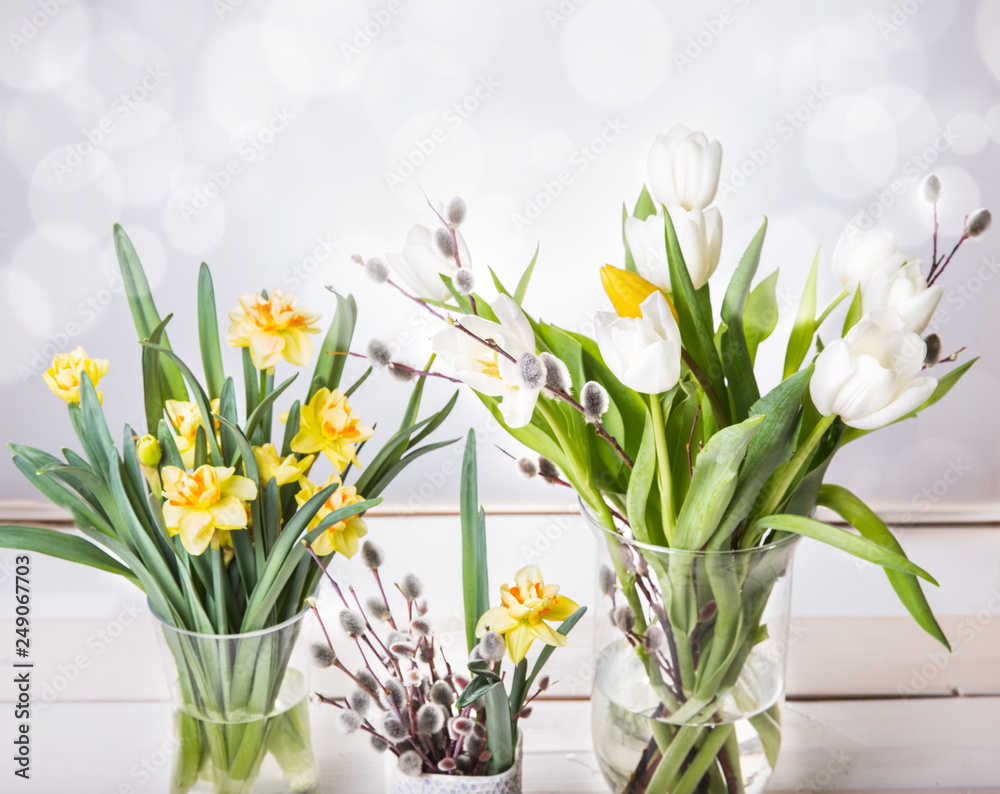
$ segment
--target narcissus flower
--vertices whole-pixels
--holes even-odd
[[[545,621],[562,621],[568,618],[580,608],[577,604],[564,596],[559,596],[559,586],[545,584],[540,569],[534,565],[527,565],[516,573],[514,586],[501,585],[501,595],[502,605],[489,610],[482,615],[477,625],[476,635],[481,638],[489,631],[497,632],[505,637],[508,652],[513,662],[518,663],[524,658],[533,641],[537,639],[548,645],[562,648],[566,643],[566,637],[549,626]]]
[[[267,484],[271,479],[275,479],[279,487],[290,483],[297,482],[309,469],[315,459],[313,454],[298,460],[295,455],[290,455],[282,459],[273,443],[253,447],[259,473],[260,484],[266,488]]]
[[[360,417],[353,413],[345,395],[338,390],[331,391],[322,387],[309,402],[301,407],[299,428],[290,445],[292,450],[300,454],[309,454],[323,452],[338,471],[342,471],[349,462],[360,468],[356,453],[357,445],[371,437],[374,429],[360,423]],[[283,423],[287,423],[288,411],[279,416]]]
[[[203,417],[197,403],[189,401],[166,400],[164,405],[174,431],[174,440],[186,468],[192,468],[194,464],[197,431],[199,426],[204,427]],[[211,407],[214,413],[219,410],[219,399],[211,401]],[[217,432],[219,423],[217,419],[214,424]]]
[[[158,465],[162,457],[161,449],[157,439],[153,435],[147,434],[138,439],[137,444],[137,456],[141,464],[151,467],[154,467]]]
[[[165,466],[162,472],[163,492],[166,499],[163,508],[164,521],[171,536],[179,535],[183,546],[191,554],[200,556],[214,539],[218,540],[216,534],[246,528],[248,521],[245,502],[257,497],[257,486],[251,479],[236,475],[233,468],[204,466],[190,473],[173,466]]]
[[[318,556],[323,557],[336,551],[350,558],[357,552],[360,538],[367,534],[367,524],[362,518],[354,516],[335,523],[312,542],[311,546]],[[340,486],[326,501],[309,524],[309,529],[313,529],[330,513],[343,507],[364,501],[363,497],[358,494],[354,486]],[[322,488],[341,482],[335,473],[327,479],[323,486],[318,486],[305,477],[300,478],[301,490],[294,496],[300,508]]]
[[[308,335],[321,332],[317,325],[320,314],[314,310],[297,306],[296,296],[292,293],[284,294],[276,288],[267,298],[258,293],[247,293],[239,297],[240,306],[229,313],[231,324],[227,338],[228,344],[234,347],[248,347],[255,367],[259,370],[272,368],[283,359],[296,366],[303,366],[311,359],[314,345]]]
[[[78,347],[70,352],[56,355],[51,366],[42,376],[52,392],[67,403],[79,403],[80,399],[79,393],[81,372],[86,371],[95,389],[100,380],[108,371],[109,361],[101,359],[90,359],[82,347]],[[102,402],[102,393],[98,391],[97,396]]]

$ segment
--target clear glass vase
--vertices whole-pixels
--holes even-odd
[[[584,510],[601,541],[598,605],[594,611],[597,659],[592,704],[592,729],[595,752],[605,780],[614,792],[637,794],[691,794],[755,794],[762,792],[776,762],[781,740],[780,704],[783,699],[791,591],[791,564],[798,536],[781,537],[756,548],[738,551],[692,552],[639,543],[601,525]]]
[[[170,794],[319,794],[318,770],[311,744],[308,710],[307,661],[293,656],[306,612],[272,628],[238,635],[202,634],[179,629],[163,621],[154,611],[161,630],[158,634],[172,702],[176,745]]]

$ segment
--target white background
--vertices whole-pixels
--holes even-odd
[[[933,170],[945,183],[941,217],[952,241],[965,213],[1000,196],[1000,2],[654,3],[649,0],[410,2],[180,0],[160,4],[6,1],[0,14],[0,127],[0,436],[56,451],[73,437],[63,408],[38,375],[55,350],[79,345],[112,363],[102,387],[111,426],[143,424],[138,348],[116,272],[110,225],[119,220],[133,237],[162,313],[173,311],[172,344],[197,365],[194,291],[200,261],[213,265],[221,313],[249,289],[295,288],[304,304],[332,313],[328,283],[357,295],[362,307],[357,348],[373,335],[399,343],[406,361],[423,361],[425,319],[403,299],[368,283],[348,257],[399,250],[411,223],[433,221],[419,188],[438,201],[460,193],[471,205],[466,233],[481,286],[491,265],[506,282],[515,282],[540,239],[541,254],[526,308],[547,319],[584,331],[591,313],[605,304],[596,269],[605,262],[622,264],[621,201],[633,203],[644,178],[645,153],[654,135],[679,122],[705,130],[724,146],[722,211],[727,229],[715,297],[765,212],[771,223],[761,274],[780,266],[784,321],[762,353],[763,385],[774,384],[804,273],[821,243],[820,304],[839,291],[827,266],[840,229],[859,210],[878,216],[897,233],[902,250],[930,259],[929,210],[915,198],[919,178]],[[956,257],[936,324],[947,352],[964,345],[983,358],[944,405],[842,452],[830,474],[906,524],[937,513],[996,513],[1000,483],[997,340],[998,243],[996,232]],[[482,432],[482,492],[488,508],[572,507],[566,494],[517,478],[492,443],[514,449],[501,432]],[[400,478],[388,495],[391,507],[453,507],[457,449]],[[373,379],[354,401],[365,420],[388,430],[400,412],[406,389],[387,378]],[[232,161],[240,170],[198,215],[185,219],[181,210]],[[471,424],[485,429],[483,409],[466,393],[448,429],[457,437]],[[0,501],[36,498],[9,463],[0,466]],[[112,130],[67,174],[55,164],[67,163],[101,124]],[[279,113],[293,116],[262,150],[247,146]],[[551,182],[565,169],[571,182],[552,199]],[[427,406],[442,402],[451,391],[434,384]],[[419,163],[403,180],[391,177],[406,160]]]

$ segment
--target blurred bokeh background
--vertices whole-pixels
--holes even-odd
[[[829,269],[830,254],[844,225],[859,212],[896,232],[901,250],[929,260],[932,223],[916,188],[929,172],[941,177],[944,245],[956,240],[966,213],[980,206],[1000,206],[1000,1],[654,3],[650,0],[336,0],[175,0],[169,3],[5,0],[0,13],[0,341],[0,436],[55,451],[73,438],[65,411],[40,378],[54,353],[80,346],[112,363],[102,387],[110,423],[143,425],[139,354],[113,251],[111,224],[123,223],[148,271],[160,313],[173,312],[172,345],[197,364],[195,290],[199,262],[212,265],[221,312],[247,291],[280,287],[330,316],[335,302],[326,285],[355,294],[362,306],[356,348],[373,336],[391,341],[410,364],[425,361],[430,322],[417,308],[386,288],[373,286],[349,259],[399,250],[412,223],[434,223],[421,190],[437,202],[461,194],[471,207],[464,232],[482,287],[490,265],[505,282],[515,282],[540,241],[539,264],[525,305],[537,315],[586,332],[593,311],[606,307],[597,267],[622,263],[621,211],[641,190],[648,145],[677,121],[721,140],[724,152],[720,206],[726,227],[716,295],[765,214],[770,222],[760,277],[779,267],[783,321],[760,355],[767,385],[776,382],[795,305],[817,245],[821,246],[820,304],[840,291]],[[1000,294],[1000,231],[965,246],[949,269],[945,296],[933,325],[945,348],[983,357],[945,404],[841,452],[830,475],[905,524],[956,515],[995,516],[1000,508],[1000,365],[997,358]],[[480,429],[482,496],[488,508],[541,510],[572,505],[567,494],[521,478],[494,445],[519,452],[467,392],[448,427],[457,438],[471,425]],[[387,498],[399,510],[447,509],[456,505],[460,444],[401,476]],[[402,412],[408,389],[387,376],[371,379],[353,400],[358,412],[387,432]],[[9,463],[1,463],[0,502],[27,502],[39,498]],[[427,408],[445,401],[452,388],[437,382],[428,390]],[[232,373],[239,373],[236,351],[227,351]]]

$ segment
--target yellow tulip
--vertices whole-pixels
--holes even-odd
[[[297,307],[297,297],[292,293],[284,294],[276,288],[267,298],[255,293],[247,293],[239,297],[240,306],[230,312],[231,325],[227,338],[228,345],[249,348],[253,364],[259,370],[270,369],[283,359],[296,366],[303,366],[311,359],[314,345],[307,335],[321,332],[315,324],[321,315],[314,310]]]
[[[258,469],[261,486],[266,487],[269,480],[274,479],[279,487],[290,483],[297,482],[309,469],[315,459],[315,455],[310,455],[299,461],[294,454],[282,459],[273,443],[253,447]]]
[[[78,347],[70,352],[56,355],[51,368],[43,374],[43,378],[52,392],[67,403],[80,403],[80,373],[86,370],[95,389],[100,380],[108,371],[109,361],[101,359],[90,359],[82,347]],[[98,391],[97,396],[102,403],[102,393]]]
[[[659,288],[636,273],[609,265],[605,265],[601,270],[601,276],[602,284],[619,317],[632,318],[641,318],[640,304]],[[660,290],[664,294],[671,312],[677,321],[677,313],[669,295],[666,291]]]
[[[356,516],[338,522],[327,528],[311,545],[318,556],[323,557],[336,551],[349,558],[357,552],[360,538],[367,534],[366,521]],[[339,508],[364,501],[363,497],[358,494],[354,486],[341,486],[326,501],[309,524],[309,529],[313,529],[328,515]],[[336,474],[329,477],[324,485],[319,487],[303,476],[300,481],[301,488],[295,497],[300,508],[322,488],[340,482]]]
[[[167,465],[162,472],[163,492],[166,499],[162,512],[170,536],[180,535],[182,545],[192,555],[201,555],[212,541],[219,544],[219,535],[248,527],[247,511],[244,503],[257,497],[257,486],[251,479],[234,474],[236,469],[203,465],[192,473]]]
[[[549,626],[545,621],[564,621],[580,608],[578,604],[559,594],[559,586],[545,584],[540,569],[534,565],[527,565],[516,573],[514,586],[502,585],[500,589],[502,605],[489,610],[480,617],[475,633],[480,638],[488,631],[494,631],[504,636],[510,657],[515,664],[524,658],[533,641],[537,639],[550,646],[561,647],[566,644],[566,637]]]
[[[373,432],[372,428],[361,424],[358,416],[353,414],[346,397],[338,390],[331,391],[322,387],[306,405],[301,406],[299,428],[290,445],[293,451],[300,454],[324,453],[339,473],[350,463],[360,468],[356,453],[356,445],[370,438]],[[282,423],[287,423],[288,411],[279,416]]]

